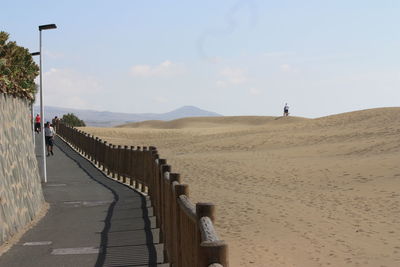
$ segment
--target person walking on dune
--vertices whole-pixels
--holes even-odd
[[[289,116],[289,107],[287,103],[286,103],[284,107],[284,111],[283,116]]]
[[[52,126],[48,121],[45,125],[45,141],[47,148],[47,156],[54,155],[53,151],[54,139],[55,132],[53,127]]]

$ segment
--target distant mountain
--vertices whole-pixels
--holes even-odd
[[[194,106],[184,106],[182,107],[177,109],[163,114],[159,114],[159,120],[174,120],[179,118],[192,117],[204,117],[223,116],[214,112],[203,110]]]
[[[137,122],[149,120],[161,120],[166,121],[189,117],[200,117],[223,116],[214,112],[203,110],[194,106],[184,106],[175,110],[165,113],[140,113],[136,114],[132,113],[120,113],[105,111],[101,111],[77,109],[46,106],[45,109],[45,115],[46,121],[49,121],[57,115],[60,119],[64,114],[73,113],[79,118],[83,120],[88,126],[109,127],[133,122]],[[35,114],[40,113],[40,109],[36,105],[35,110]]]

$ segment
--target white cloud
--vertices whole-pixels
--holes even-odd
[[[216,80],[216,86],[222,88],[226,87],[228,83],[225,81],[218,80],[217,82]]]
[[[299,71],[292,66],[293,65],[287,64],[281,64],[280,67],[279,67],[282,72],[284,72],[289,73],[289,72],[293,73],[297,73]]]
[[[44,50],[43,53],[43,57],[47,57],[53,59],[61,59],[65,57],[65,55],[63,53],[50,51],[48,50]]]
[[[283,72],[290,72],[292,68],[291,65],[287,64],[284,64],[280,65],[280,70]]]
[[[103,89],[99,82],[95,77],[87,76],[70,69],[59,69],[53,68],[43,74],[43,88],[45,105],[75,108],[94,109],[102,108],[97,105],[93,101],[97,95],[101,93]]]
[[[131,68],[131,72],[133,75],[140,76],[149,76],[151,72],[152,71],[150,66],[148,65],[136,65]]]
[[[166,103],[170,101],[166,98],[161,96],[159,96],[155,98],[154,101],[161,104],[164,103]]]
[[[224,79],[217,81],[217,86],[220,85],[226,86],[229,84],[233,84],[233,85],[245,83],[247,80],[246,72],[244,69],[228,67],[220,71],[220,76]]]
[[[168,60],[165,61],[155,66],[147,65],[136,65],[132,67],[130,71],[131,75],[138,77],[169,77],[179,75],[184,73],[185,69],[183,65],[178,63],[174,63]]]
[[[256,88],[251,88],[250,87],[249,92],[251,95],[255,95],[256,96],[261,94],[262,92],[262,91]]]
[[[215,56],[213,57],[208,58],[209,62],[215,64],[221,63],[223,61],[222,57]]]
[[[290,56],[295,55],[295,53],[286,51],[277,51],[273,52],[269,52],[262,54],[266,57],[275,58],[286,57]]]

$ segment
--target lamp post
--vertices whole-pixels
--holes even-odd
[[[34,104],[32,101],[31,108],[32,124],[32,131],[33,143],[35,147],[35,123],[34,108]],[[40,52],[34,52],[29,54],[31,54],[31,56],[36,56],[40,55]]]
[[[44,107],[43,98],[42,77],[42,30],[46,30],[55,29],[57,28],[55,24],[48,24],[44,25],[40,25],[39,27],[40,39],[40,44],[39,42],[40,49],[39,53],[40,57],[40,111],[41,121],[42,141],[42,150],[43,164],[43,168],[44,182],[47,183],[47,179],[46,158],[46,149],[45,140],[44,119]]]

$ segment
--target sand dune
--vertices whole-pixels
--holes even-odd
[[[253,116],[226,116],[224,117],[198,117],[186,118],[169,121],[161,121],[157,120],[132,123],[116,126],[119,128],[142,128],[165,129],[171,129],[194,128],[210,128],[214,127],[239,126],[251,126],[264,125],[267,123],[287,123],[306,120],[305,118],[295,117],[290,117],[282,119],[282,117]]]
[[[183,180],[190,185],[190,197],[195,201],[210,201],[217,204],[217,228],[221,236],[229,242],[231,266],[383,266],[390,267],[400,266],[400,108],[382,108],[340,114],[316,119],[271,117],[238,117],[192,118],[166,122],[147,122],[132,124],[119,128],[86,128],[84,129],[115,144],[132,145],[156,145],[161,156],[167,158],[174,171],[181,173]]]

